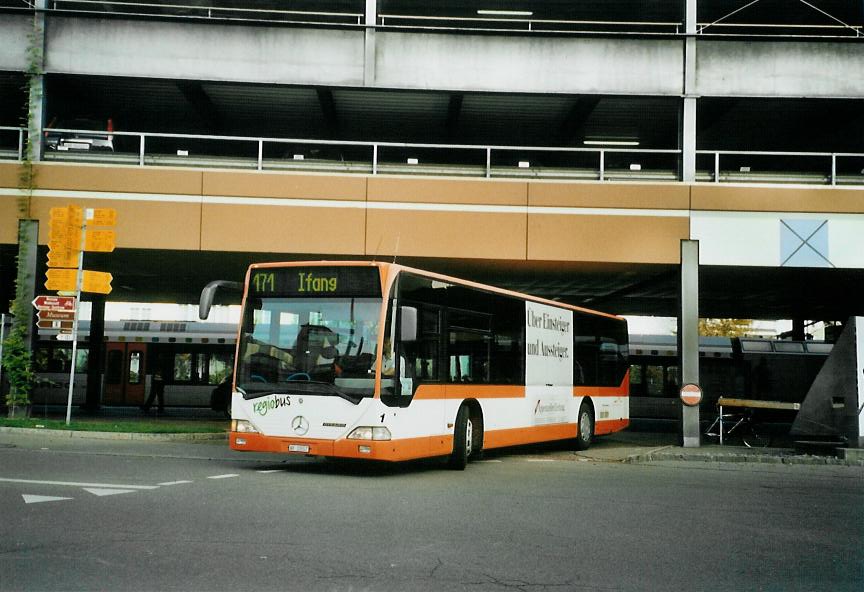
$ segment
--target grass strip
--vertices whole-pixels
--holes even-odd
[[[126,421],[97,420],[85,421],[72,421],[68,426],[64,420],[25,418],[16,419],[0,418],[0,427],[10,427],[53,430],[91,431],[102,432],[135,433],[218,433],[226,431],[226,426],[205,422],[187,423],[166,423],[162,421],[150,421],[146,420]]]

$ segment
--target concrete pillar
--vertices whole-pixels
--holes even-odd
[[[28,54],[27,75],[29,91],[28,108],[29,112],[28,141],[31,148],[31,160],[36,161],[41,161],[43,148],[43,131],[45,115],[44,68],[45,40],[45,9],[47,0],[37,0],[35,6],[38,10],[34,11],[32,32],[29,40],[30,50]]]
[[[695,182],[696,160],[696,31],[696,0],[687,0],[686,4],[685,27],[686,36],[685,40],[684,57],[685,61],[684,66],[682,121],[680,132],[681,136],[679,144],[682,150],[682,170],[681,177],[684,182]]]
[[[369,87],[374,85],[376,77],[375,66],[376,41],[375,36],[376,31],[375,27],[377,20],[377,0],[366,0],[365,17],[365,33],[364,56],[364,86]]]
[[[91,316],[89,334],[89,347],[87,373],[87,387],[85,401],[83,408],[88,411],[94,411],[98,409],[101,403],[102,385],[102,376],[104,372],[105,360],[105,346],[104,342],[105,324],[104,318],[105,306],[105,295],[93,294],[91,304]]]
[[[26,323],[26,335],[25,340],[31,352],[35,341],[34,322],[34,308],[30,304],[35,297],[35,289],[37,278],[37,251],[39,224],[39,220],[21,219],[19,223],[19,243],[18,264],[16,286],[16,297],[27,303],[25,317],[13,319],[15,324]]]
[[[698,272],[699,268],[699,242],[694,240],[681,240],[681,273],[678,322],[678,343],[682,385],[689,384],[699,385],[699,339],[698,330],[699,310],[698,306],[699,294]],[[699,406],[682,405],[682,443],[684,447],[699,447],[701,443],[699,423]]]

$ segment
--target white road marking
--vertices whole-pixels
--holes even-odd
[[[273,469],[269,470],[259,470],[255,472],[257,472],[263,474],[282,472],[285,470],[283,469]]]
[[[237,477],[240,475],[238,474],[222,474],[224,475],[209,476],[208,479],[224,479],[228,478]]]
[[[526,462],[556,462],[555,459],[525,459]]]
[[[0,478],[0,482],[51,485],[55,485],[81,487],[110,488],[136,490],[145,490],[158,489],[160,486],[113,484],[57,481],[47,480],[32,480],[22,479]]]
[[[504,461],[500,460],[480,460],[482,461],[477,461],[475,462],[484,463],[501,463]]]
[[[70,497],[63,497],[45,496],[37,495],[21,494],[26,504],[39,503],[44,502],[57,501],[70,500],[75,499]]]
[[[121,494],[130,493],[134,492],[134,490],[124,489],[92,488],[85,487],[84,490],[95,495],[100,497],[105,496]]]
[[[165,482],[157,484],[160,486],[167,486],[193,483],[193,481],[187,480],[179,480],[177,481]]]

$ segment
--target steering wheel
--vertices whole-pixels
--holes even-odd
[[[290,375],[285,379],[289,381],[296,380],[304,379],[307,381],[311,381],[311,377],[308,373],[304,372],[298,372]]]
[[[256,374],[251,374],[250,377],[252,381],[256,382],[260,382],[264,383],[268,382],[263,376]]]

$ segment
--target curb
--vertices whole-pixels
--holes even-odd
[[[47,435],[51,437],[105,440],[125,440],[165,442],[200,441],[215,441],[228,439],[227,433],[146,433],[124,432],[109,432],[66,430],[51,430],[45,429],[8,427],[0,427],[0,433],[5,433],[35,435]]]
[[[826,456],[803,455],[784,449],[776,449],[772,451],[747,453],[734,451],[719,451],[715,450],[693,451],[674,446],[667,446],[646,452],[630,455],[625,458],[623,462],[634,464],[661,461],[723,462],[732,463],[783,464],[791,465],[834,466],[864,467],[864,460]]]

